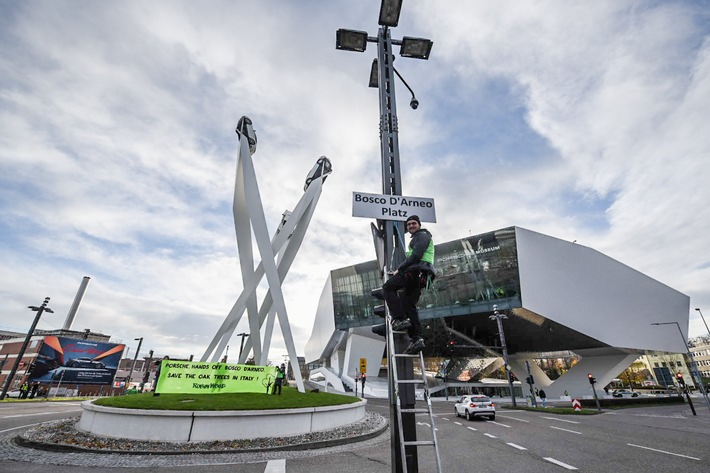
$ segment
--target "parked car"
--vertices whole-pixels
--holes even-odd
[[[630,397],[634,398],[639,397],[639,393],[630,391],[625,389],[620,389],[612,391],[612,396],[618,398],[626,397]]]
[[[19,398],[21,393],[22,392],[18,389],[14,389],[16,390],[11,390],[6,393],[6,397],[11,398]]]
[[[88,368],[101,369],[105,368],[104,363],[92,360],[93,359],[84,357],[80,358],[77,358],[70,360],[66,363],[66,366],[72,368]]]
[[[456,417],[464,416],[468,420],[473,420],[476,416],[487,417],[491,420],[495,420],[495,406],[491,399],[483,395],[467,395],[460,398],[454,406]]]

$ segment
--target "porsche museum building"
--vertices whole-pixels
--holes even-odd
[[[510,227],[435,245],[437,279],[422,294],[418,305],[426,346],[424,356],[433,382],[445,374],[450,381],[463,371],[486,377],[503,366],[497,320],[490,318],[496,307],[504,316],[503,325],[511,370],[518,379],[525,379],[529,368],[537,387],[545,389],[548,396],[584,396],[592,394],[587,373],[593,373],[600,387],[605,386],[642,354],[657,352],[685,352],[684,342],[674,325],[678,323],[687,339],[689,315],[689,297],[591,248],[517,227]],[[373,333],[372,326],[383,323],[383,319],[374,314],[374,307],[380,303],[369,292],[383,284],[377,264],[374,260],[331,271],[321,295],[312,333],[305,350],[311,378],[335,390],[353,389],[362,358],[366,360],[367,394],[386,396],[386,383],[371,383],[384,375],[386,366],[384,338]],[[535,363],[534,359],[573,355],[577,363],[553,380]],[[654,322],[671,323],[658,326]]]

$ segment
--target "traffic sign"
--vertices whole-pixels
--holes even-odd
[[[367,359],[365,358],[360,358],[360,373],[366,373],[367,369]]]
[[[575,411],[580,411],[582,410],[580,401],[576,399],[575,398],[572,402],[572,406]]]

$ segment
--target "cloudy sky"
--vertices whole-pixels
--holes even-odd
[[[318,156],[328,155],[334,166],[300,253],[286,279],[285,293],[298,351],[302,353],[312,326],[317,303],[329,270],[374,258],[368,220],[351,217],[352,191],[381,193],[377,91],[366,86],[375,45],[362,54],[335,50],[337,28],[360,29],[376,36],[379,1],[111,1],[0,1],[0,329],[27,331],[34,314],[26,308],[50,296],[54,314],[44,315],[39,328],[60,328],[84,275],[92,278],[73,328],[103,332],[134,347],[136,337],[144,337],[143,349],[163,354],[200,356],[242,289],[231,211],[237,140],[234,129],[239,116],[251,116],[260,142],[254,161],[267,217],[272,232],[285,209],[291,209],[302,195],[304,179]],[[416,36],[434,40],[430,61],[400,58],[394,63],[418,95],[420,109],[410,110],[408,90],[397,83],[404,195],[435,198],[439,223],[427,226],[439,242],[514,225],[590,246],[684,293],[691,297],[690,336],[706,332],[695,307],[710,318],[710,171],[707,163],[710,152],[710,6],[707,1],[534,1],[515,2],[407,0],[393,37]],[[271,353],[275,362],[286,352],[278,334]],[[248,330],[244,319],[237,331]]]

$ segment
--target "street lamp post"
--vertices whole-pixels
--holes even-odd
[[[697,310],[701,317],[701,319],[702,319],[705,326],[706,326],[706,331],[707,329],[709,336],[710,334],[710,328],[708,328],[708,326],[705,320],[700,308],[695,308],[696,312]]]
[[[378,22],[380,26],[377,37],[370,37],[367,32],[354,30],[340,29],[336,32],[336,49],[359,52],[364,52],[369,41],[377,44],[377,56],[372,65],[369,86],[378,88],[379,92],[381,161],[383,195],[402,195],[398,133],[394,80],[395,74],[401,78],[393,67],[394,58],[391,45],[400,45],[400,56],[427,60],[433,44],[429,39],[405,37],[401,40],[392,39],[389,28],[397,27],[402,5],[402,0],[382,0]],[[384,263],[383,274],[386,279],[389,271],[398,266],[404,258],[403,237],[405,232],[403,222],[390,220],[378,220],[378,230],[384,241]],[[404,467],[402,463],[402,447],[406,456],[407,469],[411,472],[418,471],[417,445],[404,446],[400,445],[397,422],[391,430],[392,471],[402,472]],[[403,411],[413,410],[416,402],[414,384],[406,384],[400,389],[395,389],[393,374],[394,370],[389,369],[390,416],[394,420],[397,415],[397,403],[394,392],[399,392],[399,401]],[[402,435],[407,442],[416,440],[416,420],[413,412],[402,412]],[[411,359],[398,359],[396,368],[402,380],[413,380],[413,364]],[[398,334],[394,336],[393,347],[388,345],[388,353],[401,353],[406,346],[405,335]],[[411,108],[416,109],[420,104],[412,94]],[[409,90],[412,89],[402,80]]]
[[[129,373],[126,384],[126,389],[128,389],[128,387],[132,379],[132,374],[135,368],[136,363],[140,350],[143,339],[143,337],[139,337],[141,338],[137,338],[133,339],[139,341]]]
[[[507,319],[506,315],[498,311],[497,305],[493,305],[494,314],[488,317],[492,320],[496,319],[502,348],[503,357],[505,365],[505,372],[507,377],[513,405],[515,407],[517,406],[511,374],[508,354],[502,322],[502,319]]]
[[[703,384],[702,379],[698,372],[696,363],[693,356],[689,346],[685,337],[678,322],[664,322],[660,323],[651,323],[651,325],[671,325],[675,324],[677,327],[685,345],[690,362],[690,371],[691,375],[694,379],[698,385],[701,392],[708,406],[708,410],[710,411],[710,401],[706,392]]]
[[[241,363],[241,359],[244,346],[245,338],[249,336],[249,334],[247,333],[240,333],[236,335],[241,337],[241,342],[239,354],[239,359]]]
[[[0,394],[0,400],[4,399],[16,374],[22,359],[28,346],[34,331],[38,323],[43,312],[53,313],[53,310],[47,307],[50,297],[46,297],[43,303],[39,307],[35,306],[28,306],[28,308],[37,313],[17,356],[17,358],[7,378],[6,379]]]

